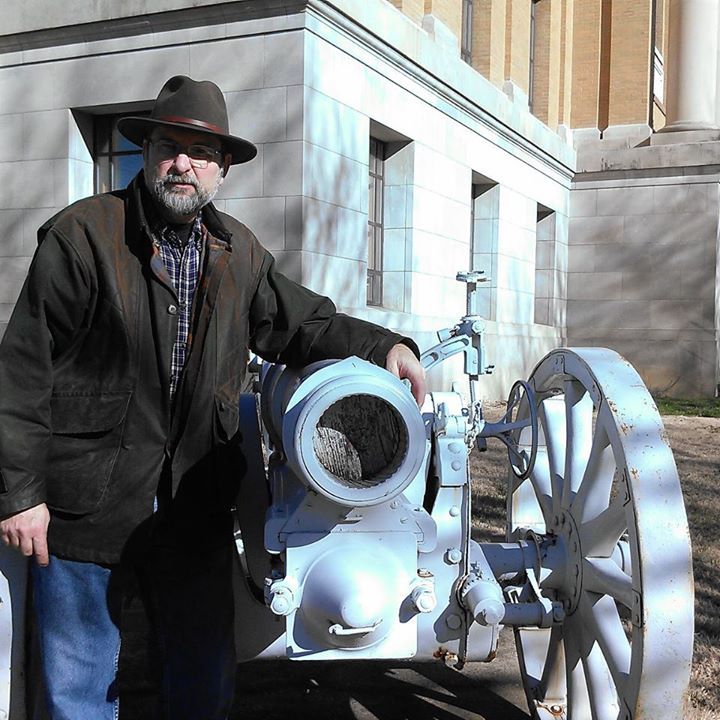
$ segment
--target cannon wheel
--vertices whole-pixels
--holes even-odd
[[[532,715],[540,720],[632,720],[683,717],[682,704],[689,679],[693,636],[693,585],[689,534],[676,466],[656,406],[635,369],[617,353],[600,347],[556,350],[539,363],[530,378],[540,421],[540,445],[534,470],[526,481],[509,472],[508,539],[531,537],[548,549],[538,577],[543,595],[563,602],[565,620],[551,628],[515,628],[520,670]]]

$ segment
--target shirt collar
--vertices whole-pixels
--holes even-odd
[[[159,238],[161,242],[165,242],[177,249],[182,250],[184,246],[174,228],[167,224],[161,222],[154,231],[155,236]],[[188,236],[187,242],[194,244],[196,248],[199,248],[203,237],[202,228],[202,211],[200,211],[194,220],[192,228]]]

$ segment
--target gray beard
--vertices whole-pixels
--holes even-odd
[[[161,178],[157,176],[149,186],[150,192],[154,199],[173,216],[181,217],[194,216],[206,205],[211,202],[219,188],[222,175],[218,174],[214,188],[210,190],[203,188],[191,174],[184,175],[167,175]],[[171,185],[174,181],[190,184],[196,189],[195,195],[187,195],[183,193],[173,192]]]

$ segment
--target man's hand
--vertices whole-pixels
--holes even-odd
[[[38,565],[47,566],[49,562],[49,556],[47,542],[47,533],[50,517],[46,504],[43,503],[10,516],[0,522],[0,536],[6,545],[17,548],[27,557],[35,555]]]
[[[411,385],[413,396],[420,407],[425,400],[426,388],[425,371],[417,358],[410,348],[402,343],[398,343],[392,347],[387,356],[385,368],[400,379],[408,379]]]

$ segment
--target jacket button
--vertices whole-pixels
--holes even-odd
[[[173,304],[172,304],[168,306],[167,310],[168,314],[173,315],[177,314],[178,310],[177,306]]]

